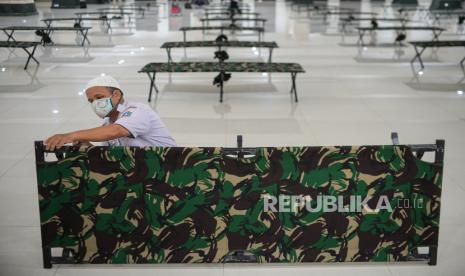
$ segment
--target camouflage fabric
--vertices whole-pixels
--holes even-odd
[[[80,16],[85,15],[119,15],[132,15],[132,13],[128,12],[117,12],[105,11],[102,11],[98,12],[78,12],[74,14]]]
[[[160,48],[172,48],[195,47],[247,47],[252,48],[250,47],[271,48],[277,48],[278,46],[276,42],[269,42],[247,41],[225,41],[227,42],[219,41],[188,41],[184,42],[181,41],[177,42],[165,42]]]
[[[5,41],[0,41],[0,47],[5,48],[26,48],[33,47],[40,44],[40,42],[24,41],[9,41],[11,42]]]
[[[144,66],[139,72],[218,72],[222,71],[227,72],[299,72],[303,73],[305,71],[300,64],[294,63],[278,63],[256,62],[227,62],[223,63],[215,62],[181,62],[177,63],[171,62],[173,63],[150,63]]]
[[[369,31],[374,30],[422,30],[439,31],[443,31],[446,29],[439,27],[419,26],[390,26],[388,27],[375,27],[377,28],[369,27],[359,27],[356,29],[361,30]]]
[[[20,31],[33,30],[44,30],[63,31],[71,31],[91,29],[93,27],[55,27],[37,26],[8,26],[10,27],[6,27],[0,28],[2,30],[16,30]]]
[[[71,18],[56,18],[44,19],[41,21],[45,22],[64,21],[105,21],[113,19],[111,18],[93,17],[94,18],[86,17],[75,17]]]
[[[406,261],[409,252],[419,246],[437,245],[438,240],[442,167],[422,161],[413,156],[409,148],[402,146],[362,146],[358,147],[303,147],[257,148],[253,158],[240,158],[227,155],[222,148],[157,148],[93,147],[70,150],[59,162],[37,163],[37,172],[40,212],[43,242],[48,247],[63,247],[70,250],[78,263],[198,263],[221,262],[229,251],[246,250],[254,254],[260,262],[317,262]],[[370,196],[369,207],[375,209],[376,199],[386,196],[394,207],[392,212],[385,210],[338,213],[310,212],[299,206],[292,212],[263,211],[264,201],[268,196],[301,195],[314,198],[320,195],[335,195],[343,197],[345,207],[351,195]],[[419,208],[400,208],[397,203],[415,199],[424,202]]]
[[[235,26],[207,26],[187,27],[182,27],[181,26],[180,31],[185,31],[204,30],[227,30],[246,31],[251,31],[264,32],[264,28],[262,27],[245,27],[239,26],[233,25]]]
[[[410,41],[409,43],[416,46],[425,47],[465,47],[465,40],[451,40],[447,41],[443,40],[445,41]]]
[[[379,21],[386,21],[391,22],[389,21],[400,22],[407,22],[411,21],[409,19],[401,18],[364,18],[352,18],[348,17],[350,18],[342,18],[341,21],[349,21],[347,22],[356,21],[370,21],[374,20]]]
[[[226,17],[228,18],[202,18],[199,20],[203,22],[206,21],[254,21],[265,22],[268,20],[261,18],[240,18],[236,17],[232,18]]]
[[[207,17],[211,15],[228,15],[232,14],[228,11],[206,11],[205,14]],[[257,16],[261,13],[253,12],[242,12],[239,14],[235,13],[234,15],[242,15],[240,16],[249,15]]]
[[[377,13],[375,12],[364,12],[346,11],[325,11],[324,14],[329,15],[355,15],[353,14],[360,15],[377,15]]]

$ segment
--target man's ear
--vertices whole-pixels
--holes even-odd
[[[121,90],[120,89],[116,89],[113,91],[117,93],[114,93],[118,96],[116,98],[118,103],[119,102],[120,102],[122,98],[123,94]]]

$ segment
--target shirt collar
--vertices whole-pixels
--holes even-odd
[[[125,110],[126,108],[127,110],[128,105],[128,101],[126,100],[122,103],[118,104],[117,109],[118,112],[121,112]]]

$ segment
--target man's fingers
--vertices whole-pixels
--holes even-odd
[[[47,138],[44,142],[46,150],[50,150],[50,142],[54,136],[50,136],[52,137]]]
[[[56,135],[55,135],[51,137],[46,140],[46,149],[50,151],[54,151],[59,140],[59,137]]]
[[[57,150],[58,149],[62,147],[66,142],[64,138],[60,138],[62,139],[59,139],[56,145]]]
[[[50,151],[54,151],[56,147],[57,141],[57,139],[58,138],[54,137],[49,141],[49,149]]]
[[[45,140],[46,150],[51,151],[53,151],[60,148],[66,143],[73,143],[74,141],[72,140],[70,135],[62,134],[58,134],[53,136],[52,136]]]

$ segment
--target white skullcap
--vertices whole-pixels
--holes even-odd
[[[98,86],[109,87],[118,88],[116,89],[122,90],[120,86],[119,82],[112,77],[108,75],[102,75],[104,76],[99,76],[89,81],[86,86],[85,90],[87,90],[92,87]]]

